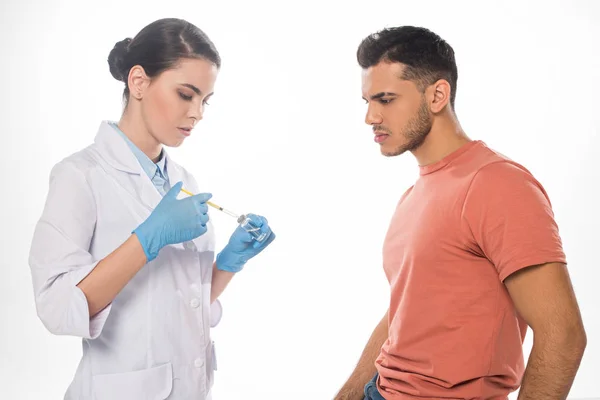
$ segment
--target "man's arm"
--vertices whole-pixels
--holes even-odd
[[[534,332],[533,346],[520,389],[518,400],[531,400],[535,399],[558,400],[566,399],[580,364],[587,341],[579,309],[566,266],[561,263],[548,263],[526,268],[510,275],[504,282],[518,312]]]
[[[372,379],[376,372],[375,361],[380,354],[381,348],[388,337],[388,311],[384,316],[373,332],[361,356],[355,369],[345,384],[336,396],[334,400],[362,400],[364,397],[364,386]]]

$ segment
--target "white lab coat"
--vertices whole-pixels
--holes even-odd
[[[215,244],[214,230],[209,220],[207,233],[193,241],[163,248],[156,259],[144,266],[117,296],[110,305],[90,320],[87,302],[83,292],[76,286],[102,259],[121,245],[136,227],[146,219],[162,198],[125,142],[107,122],[103,122],[92,145],[58,163],[51,172],[49,192],[43,213],[36,227],[30,253],[30,264],[38,316],[49,331],[58,335],[71,335],[83,338],[83,356],[65,396],[69,400],[202,400],[209,399],[215,365],[214,345],[210,337],[210,327],[217,324],[222,312],[218,301],[210,305],[210,292]],[[167,156],[168,173],[171,184],[182,181],[185,188],[195,193],[209,190],[199,188],[193,176]]]

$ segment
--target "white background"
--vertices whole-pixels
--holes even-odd
[[[51,336],[36,317],[27,258],[31,236],[45,199],[50,168],[61,159],[91,143],[101,120],[120,118],[122,84],[111,77],[106,60],[115,42],[136,34],[147,23],[166,16],[182,17],[202,28],[215,43],[224,60],[215,95],[203,121],[181,149],[172,149],[170,154],[211,188],[214,200],[235,211],[265,214],[279,237],[267,251],[249,263],[222,297],[225,315],[214,333],[219,361],[213,399],[331,399],[351,371],[370,334],[387,307],[388,287],[381,266],[381,248],[388,221],[401,193],[416,180],[418,172],[413,156],[383,158],[364,119],[366,108],[361,98],[360,71],[354,55],[361,38],[388,25],[421,25],[436,31],[454,47],[458,63],[457,115],[467,133],[528,167],[546,188],[552,200],[588,334],[589,345],[570,395],[574,398],[600,397],[600,324],[597,256],[600,194],[598,86],[600,79],[600,1],[493,2],[360,2],[361,6],[330,2],[181,1],[51,1],[11,0],[0,5],[2,170],[0,314],[0,399],[61,399],[82,353],[79,338]],[[220,249],[236,225],[229,217],[214,213]],[[531,346],[531,334],[524,345],[527,355]]]

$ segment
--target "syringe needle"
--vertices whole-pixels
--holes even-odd
[[[213,203],[209,201],[205,202],[210,206],[219,210],[237,219],[240,218],[236,214]]]
[[[216,204],[209,201],[207,201],[206,204],[225,213],[226,214],[231,216],[237,219],[240,217],[234,213],[233,212],[223,208],[224,207],[219,206]],[[193,196],[194,194],[182,188],[181,191],[190,196]]]

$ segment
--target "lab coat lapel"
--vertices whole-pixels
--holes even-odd
[[[132,196],[140,201],[150,211],[154,209],[160,201],[162,197],[151,181],[143,170],[140,164],[125,141],[123,139],[107,121],[103,121],[100,127],[95,140],[100,155],[107,163],[111,168],[106,171],[118,184]]]
[[[169,181],[170,186],[173,187],[177,183],[184,180],[183,175],[182,168],[172,160],[166,150],[163,149],[164,155],[166,158],[166,163],[167,173]],[[186,186],[185,180],[183,183],[183,188],[190,190]]]

